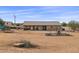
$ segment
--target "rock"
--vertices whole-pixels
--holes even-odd
[[[25,45],[25,43],[14,43],[13,46],[16,47],[24,47]]]

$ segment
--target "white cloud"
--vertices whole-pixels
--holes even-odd
[[[50,6],[46,6],[44,7],[45,6],[41,7],[41,11],[39,13],[43,14],[46,13],[50,13],[61,12],[61,10],[57,9],[61,7],[52,6],[54,7]]]
[[[68,11],[70,12],[66,12],[65,14],[79,14],[79,11]]]
[[[25,14],[23,13],[27,14],[32,13],[33,9],[29,9],[25,10],[21,10],[11,11],[0,11],[0,14]]]

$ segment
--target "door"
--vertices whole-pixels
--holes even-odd
[[[47,26],[42,26],[42,30],[47,30]]]

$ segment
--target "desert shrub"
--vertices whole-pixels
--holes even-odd
[[[33,44],[29,41],[23,40],[20,41],[13,44],[14,47],[25,48],[32,48],[39,47],[37,45]]]
[[[68,25],[74,32],[78,27],[79,29],[79,22],[77,21],[73,21],[75,20],[71,21],[68,23]]]
[[[72,36],[72,35],[65,33],[58,34],[56,33],[45,33],[46,36]]]
[[[16,29],[16,27],[9,27],[12,29]]]
[[[2,28],[3,31],[8,30],[10,30],[10,27],[6,26],[4,26],[3,30]]]
[[[52,33],[45,33],[46,36],[52,36]]]
[[[64,22],[60,24],[63,26],[66,27],[67,25],[68,24]]]

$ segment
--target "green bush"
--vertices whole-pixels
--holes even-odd
[[[16,27],[9,27],[12,29],[16,29]]]
[[[79,22],[77,21],[73,21],[75,20],[71,21],[68,23],[68,25],[74,32],[78,27],[79,29]]]
[[[66,25],[67,27],[67,23],[64,22],[60,24],[65,27]]]
[[[6,26],[1,30],[10,30],[10,27]]]

